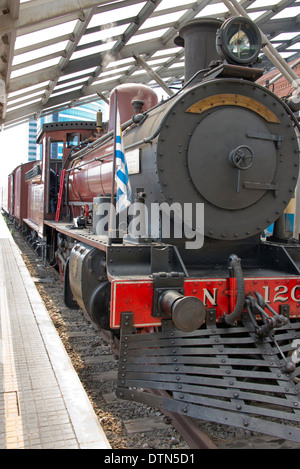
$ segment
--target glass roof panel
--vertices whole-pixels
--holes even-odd
[[[169,67],[170,69],[175,68],[181,67],[179,66],[182,65],[183,67],[184,63],[185,62],[178,61],[178,62],[173,64]]]
[[[183,12],[181,10],[180,12],[170,13],[171,14],[166,14],[156,17],[147,19],[144,23],[140,28],[140,30],[142,30],[148,28],[157,27],[160,25],[170,24],[170,25],[175,22],[182,16]]]
[[[280,52],[280,54],[284,59],[285,57],[285,59],[294,55],[294,52],[292,51],[287,51],[285,52]]]
[[[26,62],[34,59],[43,57],[44,58],[51,54],[55,52],[59,52],[59,51],[63,52],[67,44],[67,41],[63,41],[65,42],[60,42],[49,46],[33,50],[29,52],[15,56],[13,60],[13,66],[19,64],[24,63]]]
[[[54,58],[56,59],[52,59],[41,62],[37,64],[26,67],[11,72],[11,78],[15,78],[29,73],[36,72],[39,70],[55,65],[57,65],[59,60],[58,58]]]
[[[41,98],[44,92],[45,91],[38,91],[34,93],[28,93],[28,95],[20,97],[15,97],[15,98],[10,100],[9,102],[9,106],[14,105],[12,104],[20,103],[26,100],[26,101],[31,98],[38,97],[38,96]]]
[[[121,67],[116,67],[107,69],[101,73],[100,78],[102,79],[106,77],[114,75],[114,76],[122,74],[128,70],[128,66],[125,66]],[[98,79],[94,82],[97,83]],[[132,64],[134,64],[134,61],[132,61]]]
[[[224,3],[215,3],[217,4],[209,5],[208,5],[197,14],[196,17],[197,18],[199,17],[210,16],[214,15],[215,16],[221,13],[225,13],[228,11]]]
[[[130,82],[130,78],[134,73],[134,81],[158,86],[132,56],[136,53],[147,59],[147,63],[171,85],[180,86],[181,73],[174,80],[174,71],[183,68],[184,60],[184,48],[172,47],[174,38],[184,21],[205,16],[224,19],[230,16],[227,6],[220,0],[162,0],[156,4],[148,0],[110,0],[97,5],[90,20],[89,10],[76,5],[82,2],[74,2],[64,19],[61,13],[55,17],[51,12],[47,21],[41,20],[21,29],[17,29],[14,51],[8,59],[10,75],[6,85],[8,92],[8,114],[12,107],[45,93],[45,100],[36,106],[43,115],[51,111],[51,96],[55,96],[56,109],[70,106],[67,93],[71,90],[75,101],[92,99],[92,93],[98,83],[103,94],[108,96],[113,86],[120,82]],[[300,57],[297,16],[300,15],[300,1],[292,0],[238,0],[253,21],[259,19],[259,26],[287,61]],[[50,6],[52,0],[20,0],[20,21],[22,21],[22,9],[28,11],[36,4],[41,11],[44,6]],[[269,70],[275,67],[262,53],[262,67]],[[111,49],[118,45],[118,60],[114,60],[116,48]],[[124,37],[124,42],[118,40],[125,33],[129,35]],[[276,13],[274,6],[284,9]],[[26,114],[24,105],[20,115]],[[4,77],[3,69],[0,62],[0,71]],[[90,86],[82,88],[88,81]],[[166,42],[160,41],[162,37]]]
[[[298,49],[299,51],[300,47],[300,42],[297,42],[293,44],[288,47],[287,50],[291,49],[295,50]]]
[[[163,57],[159,58],[151,58],[146,62],[152,67],[159,64],[159,65],[163,65],[165,63],[166,59]]]
[[[35,88],[46,86],[49,82],[50,81],[46,81],[29,87],[23,88],[20,90],[12,92],[9,92],[9,97],[14,97],[24,93],[30,93],[31,91],[37,89]]]
[[[157,57],[163,55],[168,55],[174,54],[174,55],[178,52],[180,52],[184,50],[180,47],[175,47],[173,48],[167,49],[163,49],[155,52],[153,55],[153,57]]]
[[[72,33],[77,22],[78,21],[70,21],[62,24],[50,27],[31,33],[21,35],[16,38],[15,48],[16,50],[30,45],[37,44],[43,41],[49,40],[51,38],[55,38],[61,35],[65,34]]]
[[[95,14],[89,24],[89,27],[92,27],[100,25],[107,25],[111,24],[113,25],[116,21],[137,16],[141,9],[142,9],[146,2],[139,2],[136,4],[124,7],[120,7],[111,11]]]
[[[55,88],[55,91],[59,89],[63,89],[64,88],[66,89],[72,87],[76,84],[80,83],[82,84],[88,79],[86,78],[79,78],[76,80],[74,80],[67,83],[58,83]]]
[[[105,84],[109,84],[109,82],[114,81],[112,82],[116,82],[116,76],[112,76],[110,77],[104,78],[104,79],[100,77],[99,81],[98,79],[96,83],[96,84],[100,85],[101,84],[102,86],[105,82]]]
[[[91,43],[95,41],[103,40],[106,41],[110,38],[123,34],[126,29],[128,25],[123,25],[114,27],[110,27],[110,25],[107,25],[107,27],[103,27],[103,29],[93,33],[83,35],[79,43],[79,45]]]
[[[161,37],[168,29],[161,29],[155,31],[134,36],[129,40],[127,44],[134,44],[142,41],[146,41],[157,38],[157,37]]]
[[[120,66],[124,64],[128,64],[128,63],[132,62],[132,58],[124,58],[126,59],[119,60],[112,62],[107,65],[107,68],[115,68]]]
[[[287,18],[294,17],[298,16],[300,13],[300,6],[295,6],[297,7],[289,7],[283,10],[274,16],[273,15],[273,19]]]
[[[20,108],[25,106],[29,106],[29,105],[40,101],[42,99],[39,97],[27,102],[27,101],[23,103],[18,103],[17,105],[10,107],[8,103],[7,107],[9,108],[9,111],[12,111]]]
[[[133,72],[131,76],[145,75],[143,74],[148,73],[143,69],[141,70],[137,70]],[[156,69],[154,68],[153,68],[154,70]]]
[[[93,54],[97,54],[101,52],[106,51],[111,49],[113,43],[108,41],[109,42],[105,43],[92,47],[81,50],[75,51],[72,56],[72,60],[88,56]],[[99,63],[100,61],[100,55],[99,57]]]
[[[255,21],[258,18],[266,12],[264,11],[261,11],[257,12],[249,12],[248,14],[251,20]]]
[[[281,0],[257,0],[252,3],[251,4],[249,8],[252,9],[253,9],[261,7],[265,8],[266,7],[276,5]]]
[[[189,5],[193,4],[193,0],[183,0],[177,1],[179,0],[173,0],[170,5],[170,0],[162,0],[156,9],[156,11],[160,11],[161,10],[170,8],[170,6],[185,5]]]
[[[60,90],[60,92],[58,89],[58,92],[55,92],[55,96],[58,96],[65,93],[69,91],[67,90],[66,92],[65,88],[64,90]],[[77,90],[75,89],[79,89],[83,86],[81,85],[77,85],[79,86],[72,87],[72,91]]]
[[[295,33],[282,33],[278,35],[273,38],[274,39],[276,39],[276,41],[284,41],[292,39],[294,36],[295,38]]]
[[[66,75],[63,75],[58,78],[58,81],[69,79],[73,80],[72,79],[74,78],[75,80],[78,76],[86,74],[90,74],[94,71],[95,67],[91,67],[93,68],[84,69],[80,71],[78,71],[74,73]]]

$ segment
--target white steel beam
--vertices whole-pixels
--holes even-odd
[[[210,0],[197,0],[193,5],[185,14],[181,16],[179,20],[163,35],[162,40],[162,41],[165,46],[168,42],[173,41],[174,38],[181,26],[190,20],[191,20],[203,9],[210,3]]]
[[[127,43],[135,34],[143,24],[150,16],[154,11],[156,7],[160,4],[162,0],[148,0],[139,13],[135,18],[133,22],[128,26],[121,39],[116,42],[110,52],[106,59],[105,64],[106,65],[117,57],[119,53],[123,50]],[[88,80],[87,85],[82,88],[82,94],[85,95],[86,93],[86,88],[92,85],[93,82],[97,80],[103,69],[102,64],[100,64],[94,72],[92,77]]]
[[[43,82],[55,79],[59,70],[58,66],[54,66],[50,67],[47,67],[36,72],[29,73],[25,75],[11,79],[9,84],[8,93],[18,91],[24,88],[31,86],[36,85]]]
[[[76,101],[83,96],[80,91],[76,90],[75,91],[67,93],[63,95],[55,96],[51,96],[45,107],[41,106],[41,101],[11,111],[7,113],[7,122],[18,122],[23,121],[40,113],[42,115],[49,113],[47,110],[60,106],[61,110],[70,107],[70,103]],[[100,93],[100,94],[111,90],[120,84],[120,80],[117,77],[114,81],[99,83],[89,87],[86,91],[85,97],[88,99],[88,97]],[[131,77],[131,83],[144,83],[151,79],[148,73],[144,73],[146,74]],[[180,65],[180,67],[172,69],[172,73],[174,77],[181,76],[184,72],[184,67]],[[166,70],[160,74],[162,78],[169,78],[169,71]],[[0,119],[0,125],[6,123]]]
[[[73,32],[74,36],[73,40],[68,42],[65,52],[58,65],[59,70],[54,80],[51,80],[43,97],[42,100],[43,107],[47,103],[61,75],[63,70],[67,65],[80,40],[85,32],[88,25],[93,16],[95,9],[91,9],[86,12],[86,18],[84,22],[78,21],[75,28]]]
[[[137,63],[143,67],[149,74],[158,84],[169,96],[172,96],[174,93],[165,83],[161,78],[147,63],[142,57],[136,54],[132,54]]]
[[[17,64],[12,66],[12,71],[15,71],[20,70],[27,67],[39,64],[46,61],[59,57],[65,56],[67,54],[66,53],[63,49],[62,51],[54,52],[46,56],[40,57]]]
[[[0,34],[2,34],[29,27],[36,24],[41,24],[52,20],[53,19],[66,16],[72,13],[76,13],[80,11],[92,8],[101,5],[115,2],[115,0],[49,0],[35,0],[37,1],[22,3],[20,6],[19,18],[13,18],[9,15],[0,16]]]
[[[48,39],[49,40],[41,41],[41,42],[29,45],[15,50],[14,55],[15,57],[19,55],[37,50],[41,48],[47,47],[58,43],[63,42],[70,40],[70,41],[74,41],[74,34],[72,33],[68,33],[70,34],[67,34]]]
[[[13,20],[17,20],[19,17],[20,4],[20,0],[8,0],[8,7],[10,16]]]
[[[16,31],[12,31],[1,35],[2,49],[0,71],[1,78],[4,80],[5,95],[2,99],[0,110],[2,119],[5,119],[7,106],[7,90],[8,90],[14,52],[16,37]],[[7,14],[4,16],[8,16],[14,21],[19,18],[20,4],[20,0],[8,0],[7,9]]]
[[[49,27],[56,26],[66,22],[79,19],[79,20],[84,21],[85,19],[84,9],[80,9],[62,16],[58,16],[48,20],[42,24],[42,29],[46,29]],[[113,0],[108,0],[104,5],[100,4],[96,8],[95,14],[111,11],[112,12],[116,9],[120,8],[120,6],[124,7],[144,2],[146,0],[122,0],[122,5],[119,1]],[[18,29],[18,36],[38,31],[41,27],[39,23],[35,23],[28,25],[23,29]]]

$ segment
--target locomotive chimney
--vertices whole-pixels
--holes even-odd
[[[220,59],[216,49],[216,33],[222,24],[221,20],[210,18],[202,18],[193,20],[184,25],[179,32],[179,36],[175,40],[175,44],[185,48],[185,82],[192,78],[198,71],[207,68],[212,61]],[[196,77],[193,81],[193,85],[201,79]]]

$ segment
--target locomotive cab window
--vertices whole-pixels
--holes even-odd
[[[62,141],[51,140],[50,157],[51,160],[57,159],[61,159],[60,160],[63,158],[63,150],[64,142]]]
[[[67,135],[66,146],[67,148],[71,148],[71,147],[79,145],[81,138],[80,133],[68,133]]]

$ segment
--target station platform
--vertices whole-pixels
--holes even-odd
[[[18,249],[1,214],[0,217],[0,449],[111,449],[87,396],[57,333]]]

